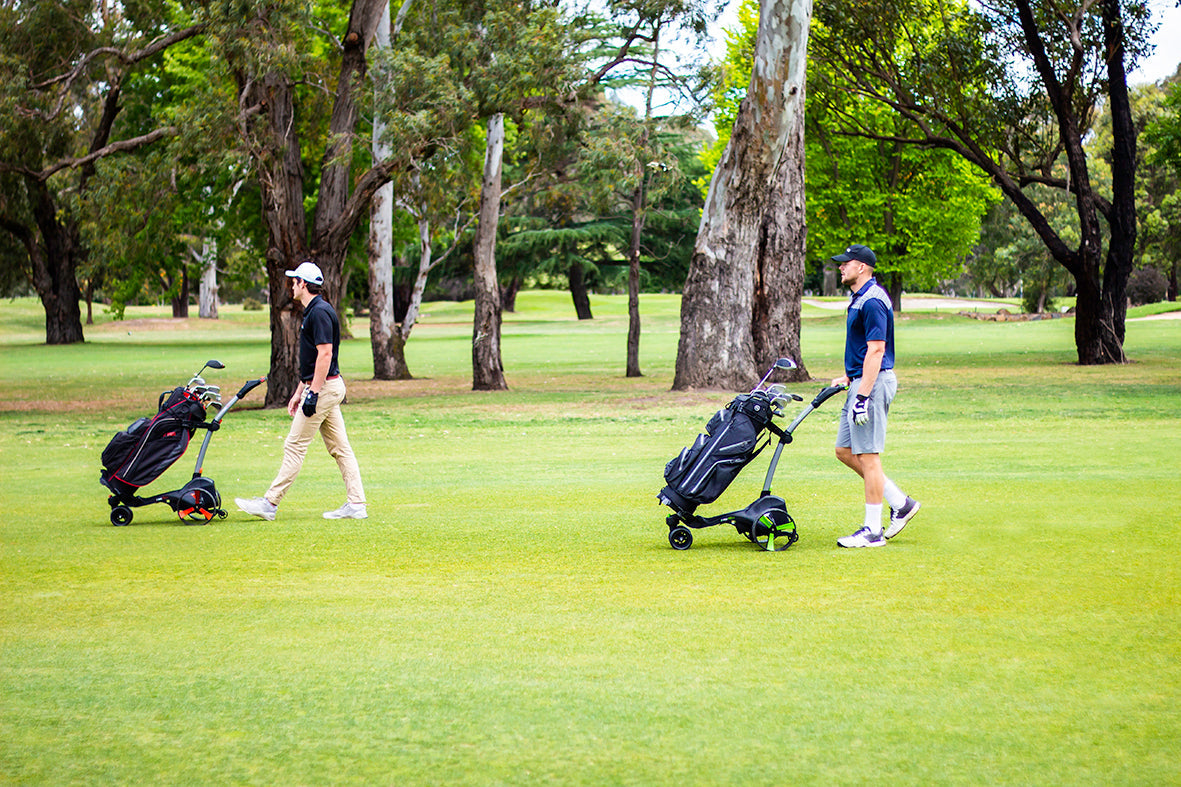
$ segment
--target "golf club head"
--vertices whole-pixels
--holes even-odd
[[[752,390],[757,390],[761,389],[776,370],[789,370],[797,368],[797,364],[792,359],[784,357],[777,360],[775,362],[767,372],[757,386]]]
[[[210,358],[194,377],[199,377],[206,368],[219,369],[223,369],[226,367],[220,361]]]

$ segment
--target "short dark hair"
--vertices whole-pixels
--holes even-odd
[[[309,293],[315,295],[320,295],[323,291],[323,285],[310,282],[304,280],[305,287]]]

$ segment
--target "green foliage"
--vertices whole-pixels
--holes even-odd
[[[806,101],[806,178],[808,241],[820,263],[851,242],[862,242],[878,251],[881,275],[903,275],[908,289],[930,289],[941,279],[956,278],[979,236],[981,217],[1001,197],[983,174],[949,151],[936,150],[885,140],[915,137],[917,129],[880,103],[848,96],[840,74],[820,61],[810,60]],[[721,67],[722,78],[715,91],[719,140],[701,156],[707,165],[716,163],[725,147],[737,110],[749,84],[759,17],[756,0],[746,0],[738,10],[739,28],[727,33],[727,51]],[[949,43],[938,31],[920,25],[909,28],[911,36],[898,38],[897,45],[902,50],[920,50]],[[824,25],[817,20],[814,30]]]

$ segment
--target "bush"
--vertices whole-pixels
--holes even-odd
[[[261,311],[263,308],[263,304],[258,300],[252,297],[246,297],[242,303],[244,311]]]
[[[1152,267],[1135,270],[1129,277],[1126,293],[1131,305],[1136,306],[1160,302],[1165,299],[1168,288],[1168,280],[1160,270]]]

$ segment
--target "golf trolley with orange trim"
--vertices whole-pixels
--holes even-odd
[[[167,504],[185,524],[206,524],[216,516],[223,519],[227,516],[213,480],[202,475],[204,459],[213,433],[219,429],[223,418],[240,399],[265,381],[265,377],[247,381],[228,403],[221,405],[219,387],[207,384],[201,376],[206,368],[221,369],[225,366],[216,360],[210,360],[186,384],[160,394],[157,414],[138,419],[113,437],[103,452],[99,482],[109,490],[110,521],[115,526],[126,526],[133,520],[133,508],[159,503]],[[184,454],[194,433],[199,429],[206,430],[191,480],[180,489],[149,496],[139,496],[139,489],[157,479]],[[211,420],[206,421],[207,408],[219,407]]]

